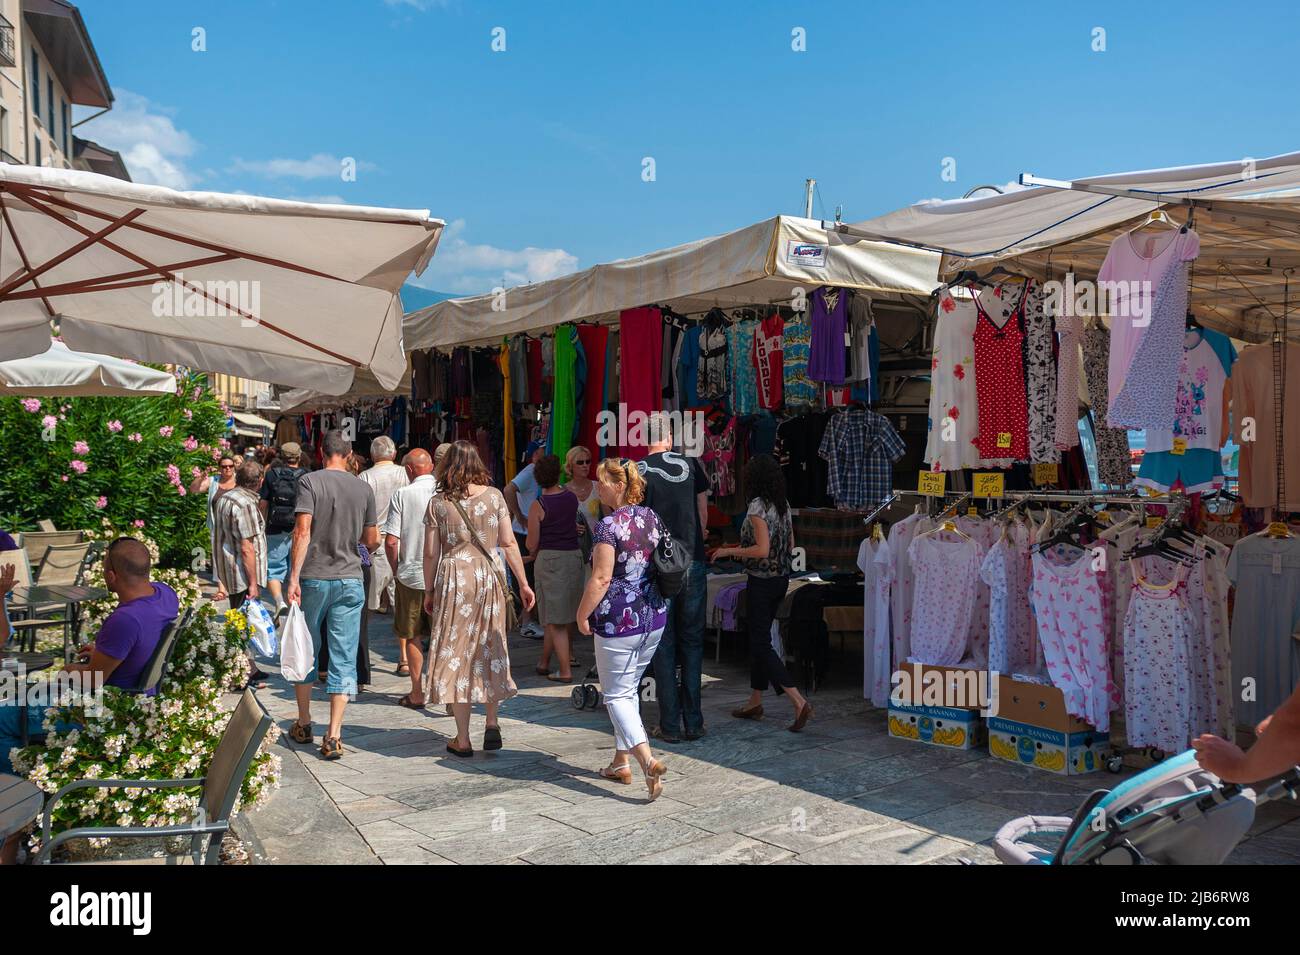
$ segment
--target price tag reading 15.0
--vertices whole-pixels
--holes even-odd
[[[974,474],[973,493],[974,497],[989,498],[1000,498],[1005,496],[1005,476],[1001,473],[992,472],[988,473],[978,472]]]
[[[919,473],[917,490],[920,495],[941,497],[945,494],[946,472],[921,471]]]

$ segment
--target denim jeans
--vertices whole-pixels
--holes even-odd
[[[301,607],[313,641],[313,659],[318,659],[323,641],[328,648],[326,692],[331,694],[342,693],[355,696],[357,689],[357,670],[356,661],[359,645],[362,609],[365,601],[363,580],[359,578],[333,580],[321,579],[301,579]],[[317,670],[314,666],[301,683],[310,684],[317,680]]]
[[[692,562],[684,580],[682,590],[668,601],[667,623],[654,658],[653,664],[660,715],[660,727],[669,734],[676,734],[684,728],[687,733],[697,733],[703,730],[703,718],[700,699],[706,590],[706,565],[698,560]],[[679,690],[676,675],[677,665],[681,665],[681,685]]]

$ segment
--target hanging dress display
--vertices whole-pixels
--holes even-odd
[[[756,371],[752,358],[756,329],[759,323],[754,320],[742,320],[732,325],[727,332],[728,349],[731,381],[730,400],[733,413],[737,415],[753,414],[759,408]]]
[[[925,462],[933,471],[952,471],[982,465],[974,442],[979,434],[978,411],[974,363],[974,335],[978,312],[971,299],[957,299],[946,289],[938,299],[931,368],[931,386],[929,412],[929,425]]]
[[[932,536],[918,536],[908,545],[907,554],[916,580],[911,619],[911,650],[910,661],[933,665],[955,666],[966,658],[980,562],[980,548],[972,539],[954,536],[950,541],[936,534]]]
[[[1133,576],[1132,590],[1124,626],[1125,696],[1126,733],[1129,745],[1135,747],[1155,747],[1169,754],[1181,752],[1188,747],[1191,737],[1191,693],[1189,611],[1186,600],[1185,568],[1180,564],[1169,583],[1158,584],[1148,579],[1135,561],[1129,561]]]
[[[697,398],[703,402],[726,397],[731,386],[728,366],[727,325],[725,318],[719,309],[712,309],[701,325],[699,331],[699,358],[697,382]],[[623,355],[627,354],[627,343],[625,339]]]
[[[782,408],[783,396],[784,358],[783,353],[784,322],[779,313],[774,313],[760,323],[754,334],[752,358],[756,374],[758,403],[760,408],[774,411]]]
[[[630,423],[632,414],[638,412],[646,415],[661,409],[662,373],[662,320],[659,308],[651,307],[625,310],[620,314],[620,379],[622,391],[621,400],[625,407]],[[634,460],[641,460],[646,455],[646,445],[624,445],[621,449],[621,456]]]
[[[1029,458],[1027,397],[1024,373],[1024,337],[1022,318],[1027,289],[1014,290],[1001,285],[986,299],[976,293],[974,300],[977,317],[973,340],[978,417],[979,424],[976,445],[981,460],[1008,459],[1025,461]]]
[[[1243,700],[1239,694],[1235,699],[1238,723],[1253,727],[1276,710],[1290,695],[1300,679],[1300,644],[1293,635],[1300,631],[1300,537],[1276,538],[1255,534],[1243,539],[1233,547],[1227,562],[1227,576],[1236,589],[1231,626],[1231,651],[1234,688],[1253,687],[1252,699]]]
[[[1100,484],[1127,487],[1133,479],[1127,429],[1109,427],[1106,414],[1109,403],[1107,388],[1108,377],[1110,332],[1095,318],[1085,330],[1083,339],[1084,367],[1093,419],[1098,473]]]
[[[809,378],[834,385],[841,385],[845,382],[846,362],[845,340],[849,306],[847,289],[823,287],[814,291],[810,297],[811,347],[807,373]]]
[[[587,370],[581,419],[579,423],[577,444],[587,448],[593,456],[593,462],[601,456],[601,445],[598,439],[598,414],[606,407],[607,399],[605,392],[606,371],[605,366],[609,329],[605,326],[583,323],[575,327],[587,361]]]
[[[1042,284],[1031,280],[1028,285],[1023,316],[1025,331],[1025,373],[1028,408],[1029,458],[1032,463],[1058,463],[1060,456],[1055,446],[1056,432],[1057,370],[1054,329],[1052,318],[1045,310],[1045,297]]]
[[[573,326],[565,324],[556,329],[554,341],[554,396],[548,441],[548,453],[556,455],[562,462],[572,443],[576,419],[576,374],[577,352],[574,344],[577,336]]]

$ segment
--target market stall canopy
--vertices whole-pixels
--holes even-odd
[[[426,212],[308,203],[239,195],[175,191],[78,171],[0,164],[0,360],[33,356],[49,348],[52,318],[70,347],[340,393],[351,387],[356,370],[367,369],[388,388],[397,384],[405,367],[398,288],[411,272],[421,273],[433,255],[444,225]]]
[[[845,233],[944,253],[941,274],[1012,260],[1020,270],[1046,278],[1049,271],[1058,279],[1069,269],[1082,278],[1094,277],[1115,237],[1135,225],[1159,204],[1181,223],[1190,213],[1202,247],[1192,273],[1192,304],[1201,322],[1240,339],[1258,341],[1270,334],[1274,318],[1298,292],[1289,271],[1300,265],[1300,152],[1275,157],[1125,173],[1074,180],[1059,188],[1037,186],[1005,194],[944,201],[932,200],[844,227]]]
[[[361,400],[407,396],[411,395],[411,367],[408,355],[406,370],[394,389],[385,389],[372,374],[363,370],[357,372],[352,387],[341,395],[326,395],[311,389],[291,389],[280,393],[280,410],[282,414],[298,414],[311,411],[322,411],[354,406]]]
[[[0,362],[0,396],[56,397],[113,396],[141,396],[153,394],[175,394],[177,381],[171,373],[112,356],[75,352],[59,341],[52,341],[45,352],[29,357]]]
[[[616,261],[543,282],[511,288],[500,293],[444,301],[408,315],[404,323],[406,347],[410,350],[493,342],[508,334],[533,332],[571,321],[614,322],[622,310],[650,304],[667,305],[684,314],[703,312],[712,307],[789,303],[798,287],[809,290],[826,285],[868,290],[885,296],[926,295],[936,286],[939,257],[933,253],[830,233],[818,222],[804,218],[778,216],[745,228],[630,259]]]
[[[231,416],[233,420],[232,431],[243,436],[256,437],[266,439],[275,428],[274,423],[257,415],[244,412],[232,411]]]

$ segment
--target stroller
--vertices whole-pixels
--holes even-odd
[[[1112,790],[1093,791],[1072,818],[1025,816],[1005,824],[995,837],[994,852],[1003,864],[1083,865],[1088,864],[1134,865],[1139,864],[1205,865],[1222,863],[1250,828],[1258,805],[1282,798],[1296,798],[1300,785],[1300,766],[1292,770],[1260,792],[1238,784],[1227,784],[1200,767],[1190,749],[1127,780]]]

